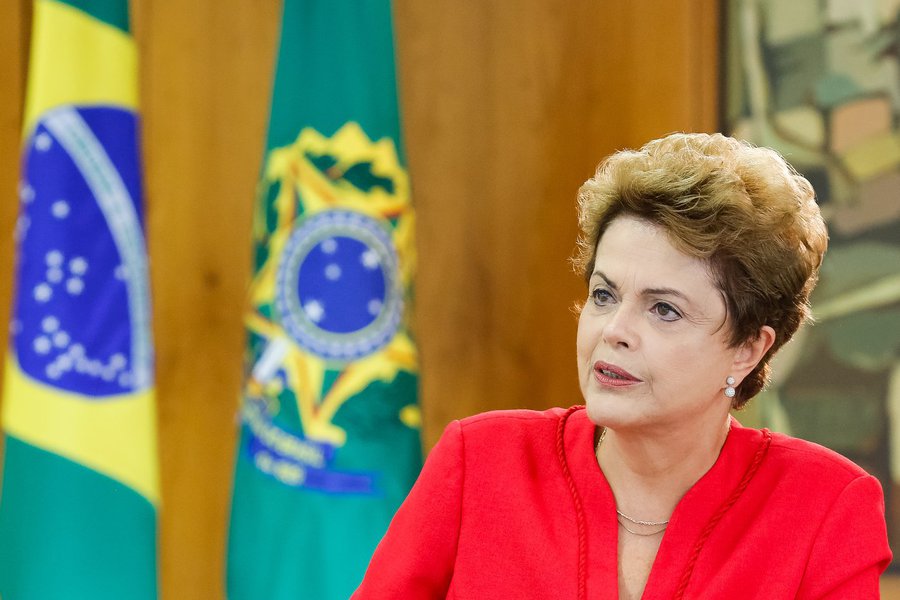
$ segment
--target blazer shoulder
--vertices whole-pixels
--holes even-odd
[[[773,432],[770,453],[771,466],[805,479],[813,479],[819,482],[830,481],[836,485],[843,486],[858,478],[870,476],[865,470],[844,456],[819,444]]]
[[[501,447],[513,442],[520,444],[530,439],[544,443],[549,439],[555,439],[560,422],[570,409],[555,407],[541,411],[521,409],[491,411],[464,418],[450,424],[447,429],[458,428],[459,433],[466,441],[466,445],[470,442],[482,441],[490,443],[496,447]]]
[[[568,409],[557,407],[553,407],[542,411],[523,409],[497,410],[478,414],[459,420],[461,427],[467,431],[485,428],[513,428],[544,427],[548,425],[557,425]]]

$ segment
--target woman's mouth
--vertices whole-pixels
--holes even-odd
[[[641,383],[641,380],[637,378],[618,366],[599,361],[593,365],[595,378],[602,386],[617,387],[622,387]]]

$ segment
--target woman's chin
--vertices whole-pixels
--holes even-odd
[[[639,421],[645,420],[636,408],[635,403],[626,401],[620,398],[611,398],[606,394],[588,394],[585,400],[586,411],[589,418],[594,424],[615,429],[619,427],[637,424]]]

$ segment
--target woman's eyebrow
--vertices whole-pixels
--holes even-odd
[[[677,297],[689,302],[690,302],[690,298],[684,293],[677,289],[668,287],[654,287],[641,290],[640,295],[644,296],[659,295],[669,295]],[[618,291],[618,285],[597,268],[591,275],[599,277],[613,290]]]
[[[597,276],[604,280],[607,286],[611,288],[616,291],[618,291],[618,286],[601,271],[599,269],[595,269],[591,276]]]
[[[674,288],[661,287],[663,288],[647,288],[641,291],[641,295],[670,295],[678,297],[690,302],[690,299],[682,292]]]

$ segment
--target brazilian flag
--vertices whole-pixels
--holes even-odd
[[[370,556],[421,468],[417,383],[418,361],[410,326],[411,288],[415,259],[410,189],[401,142],[390,0],[285,0],[267,141],[254,226],[255,267],[247,316],[246,367],[228,549],[227,590],[229,600],[294,600],[298,598],[346,600],[361,580]]]
[[[127,0],[36,0],[23,133],[20,208],[16,234],[18,252],[17,285],[3,388],[4,457],[0,512],[0,595],[5,600],[121,600],[157,598],[156,515],[159,499],[149,295],[143,224],[141,178],[138,144],[136,47],[129,28]]]

